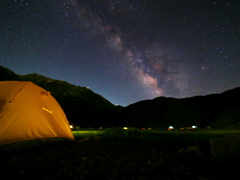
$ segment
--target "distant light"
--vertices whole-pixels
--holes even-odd
[[[168,130],[171,130],[175,128],[173,126],[169,126]]]
[[[71,125],[69,125],[72,130],[73,126]]]
[[[192,126],[193,129],[196,129],[198,127],[196,126]]]
[[[123,127],[124,131],[125,130],[129,129],[127,127]]]

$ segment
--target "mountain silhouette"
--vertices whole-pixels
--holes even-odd
[[[224,92],[220,94],[215,94],[204,96],[198,96],[187,98],[179,99],[173,98],[159,97],[152,100],[146,100],[135,103],[125,108],[122,113],[122,118],[125,119],[126,125],[130,126],[145,127],[162,127],[166,128],[171,125],[179,128],[182,127],[188,127],[194,125],[204,128],[210,126],[213,128],[236,128],[240,127],[240,88],[236,88],[231,90]]]
[[[0,66],[0,81],[17,80],[15,81],[17,81],[21,80],[19,76],[12,71],[2,66]]]
[[[77,126],[84,127],[94,127],[94,128],[102,126],[105,127],[118,126],[119,121],[116,119],[120,116],[118,115],[121,110],[121,106],[116,106],[104,98],[100,95],[92,91],[86,87],[76,86],[64,81],[56,80],[40,75],[36,74],[18,75],[6,68],[1,66],[0,69],[0,81],[12,80],[23,81],[30,81],[50,92],[56,99],[59,103],[63,109],[67,117],[70,122]]]
[[[87,87],[76,86],[69,83],[65,81],[56,80],[34,73],[35,74],[22,75],[18,76],[25,81],[30,81],[51,92],[52,95],[54,96],[61,106],[66,114],[66,115],[70,122],[76,125],[83,127],[94,127],[94,128],[102,126],[107,127],[112,126],[117,124],[116,118],[113,117],[120,111],[120,107],[117,107],[104,98],[100,95],[95,93]]]
[[[240,129],[240,88],[236,88],[219,94],[213,94],[205,96],[198,96],[180,99],[163,97],[158,97],[154,99],[141,101],[132,104],[126,107],[116,106],[100,95],[86,87],[76,86],[64,81],[56,80],[37,74],[17,75],[12,71],[4,67],[0,66],[0,81],[7,81],[11,80],[24,81],[30,81],[51,92],[51,93],[57,100],[63,109],[69,121],[77,126],[86,127],[113,127],[126,126],[142,128],[143,127],[147,128],[150,127],[154,129],[166,128],[171,125],[177,128],[184,127],[188,127],[194,125],[204,128],[210,126],[213,128],[219,128]]]

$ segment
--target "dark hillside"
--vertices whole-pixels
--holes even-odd
[[[76,86],[69,83],[65,81],[55,80],[35,73],[33,74],[23,75],[19,75],[20,78],[25,81],[31,81],[36,84],[49,91],[55,96],[75,96],[80,97],[83,99],[89,100],[93,100],[97,103],[103,103],[107,106],[112,106],[112,104],[107,100],[98,94],[95,93],[86,87]]]
[[[0,80],[19,80],[30,81],[51,92],[54,97],[55,97],[62,107],[70,122],[76,125],[84,127],[101,127],[124,126],[152,128],[166,128],[171,125],[178,127],[183,127],[195,125],[205,128],[210,125],[213,128],[229,128],[233,129],[240,128],[240,88],[236,88],[222,93],[204,96],[198,96],[180,99],[162,97],[158,97],[152,100],[146,100],[134,103],[126,107],[116,106],[98,94],[85,87],[76,86],[64,81],[56,80],[37,74],[17,75],[12,71],[0,66]]]
[[[76,86],[64,81],[56,80],[34,73],[35,74],[22,75],[18,75],[8,69],[4,67],[0,66],[0,81],[30,81],[51,92],[51,94],[55,97],[62,107],[69,121],[74,124],[78,126],[85,127],[97,127],[101,126],[105,127],[114,126],[119,126],[119,114],[122,109],[122,107],[114,105],[100,95],[95,93],[89,89],[85,87]]]
[[[117,107],[101,96],[95,93],[86,87],[82,87],[73,85],[67,82],[58,80],[54,80],[41,75],[36,74],[20,75],[21,79],[25,81],[31,81],[36,84],[51,92],[51,93],[57,100],[60,104],[64,110],[68,118],[73,124],[78,125],[84,127],[101,127],[99,126],[107,127],[115,125],[118,125],[117,117],[121,107]]]
[[[197,125],[204,128],[208,126],[215,128],[227,128],[240,127],[240,88],[235,88],[237,89],[230,90],[220,94],[216,94],[204,96],[199,96],[187,98],[180,99],[160,97],[150,100],[141,101],[130,105],[125,108],[122,113],[123,118],[126,120],[125,124],[131,126],[135,125],[138,127],[148,127],[159,128],[161,127],[166,128],[171,125],[178,127],[183,127],[188,126]]]
[[[0,81],[17,81],[21,80],[17,74],[16,74],[12,71],[2,66],[0,66]]]

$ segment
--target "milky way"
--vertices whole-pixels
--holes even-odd
[[[240,20],[240,4],[238,0],[228,1],[215,0],[211,1],[197,0],[190,1],[184,0],[163,1],[151,0],[40,0],[1,0],[0,5],[1,24],[0,29],[0,65],[4,66],[19,74],[37,73],[51,78],[63,80],[79,86],[86,86],[115,104],[127,105],[145,99],[150,99],[161,96],[180,98],[199,95],[218,93],[240,86]]]

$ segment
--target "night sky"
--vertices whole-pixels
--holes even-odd
[[[113,103],[125,106],[141,100],[150,99],[160,96],[180,98],[218,93],[240,86],[240,0],[235,0],[0,0],[0,64],[18,74],[37,73],[54,79],[63,80],[75,85],[88,87]]]

